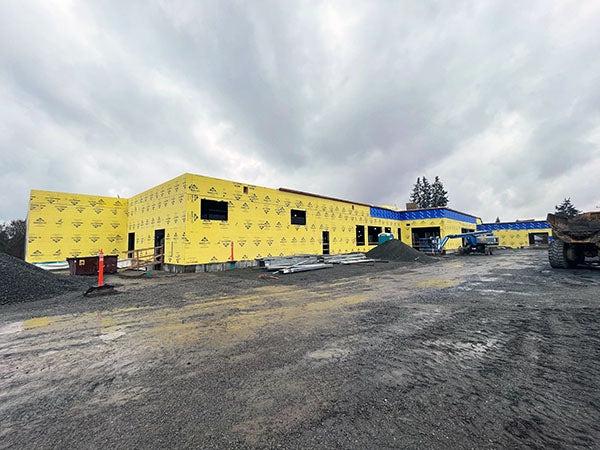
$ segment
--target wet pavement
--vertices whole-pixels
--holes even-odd
[[[479,256],[446,258],[433,265],[378,265],[290,275],[285,278],[261,280],[256,270],[117,281],[119,295],[85,300],[77,292],[28,304],[11,305],[0,310],[0,448],[100,448],[214,447],[359,448],[390,447],[596,447],[600,441],[600,270],[559,271],[550,269],[544,251],[510,251],[489,257]]]

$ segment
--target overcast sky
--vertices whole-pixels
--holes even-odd
[[[543,218],[566,195],[582,210],[600,206],[600,1],[413,1],[320,2],[262,1],[142,1],[37,2],[1,0],[0,9],[0,220],[25,216],[30,188],[75,192],[129,196],[187,171],[272,187],[288,187],[372,203],[404,205],[417,176],[441,176],[450,194],[450,206],[489,219]]]

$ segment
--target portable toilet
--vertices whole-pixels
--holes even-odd
[[[393,233],[387,233],[383,232],[378,234],[378,244],[381,244],[390,240],[394,239],[394,237]]]

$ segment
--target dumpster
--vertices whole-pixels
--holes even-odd
[[[98,271],[98,266],[99,256],[88,256],[84,257],[66,258],[69,265],[69,270],[71,275],[97,275]],[[104,255],[104,274],[113,274],[117,273],[117,265],[118,255]]]

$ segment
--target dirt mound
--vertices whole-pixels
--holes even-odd
[[[418,251],[396,239],[392,239],[372,249],[366,253],[367,257],[370,258],[394,261],[400,261],[411,262],[416,261],[425,263],[429,263],[435,261],[435,259],[423,253]]]
[[[51,273],[19,259],[11,256],[4,253],[0,253],[0,305],[10,303],[31,301],[51,297],[68,291],[86,288],[89,285],[83,280],[68,278],[64,276]]]

